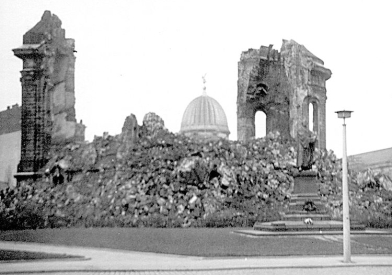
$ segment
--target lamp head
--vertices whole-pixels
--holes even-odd
[[[344,110],[342,111],[335,111],[337,112],[334,112],[338,114],[338,118],[342,118],[344,119],[349,118],[351,117],[351,113],[354,111],[348,111]]]

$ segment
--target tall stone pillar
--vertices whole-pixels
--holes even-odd
[[[255,136],[255,112],[251,106],[238,106],[237,109],[237,123],[238,127],[237,132],[238,137],[237,135],[238,140],[247,140]]]
[[[319,115],[318,119],[319,123],[319,141],[318,139],[319,144],[319,148],[321,148],[325,149],[326,147],[326,99],[325,97],[320,101],[319,110]]]
[[[75,58],[74,53],[74,40],[65,38],[65,30],[61,28],[61,21],[56,15],[52,15],[49,11],[45,11],[40,21],[34,27],[24,34],[22,46],[13,50],[15,55],[23,61],[23,68],[21,72],[22,94],[21,139],[21,160],[18,166],[18,173],[15,177],[18,181],[39,176],[39,170],[45,165],[48,160],[50,148],[54,145],[61,145],[70,142],[83,141],[85,126],[81,123],[77,123],[75,112],[74,73]]]
[[[18,168],[18,172],[24,172],[24,175],[34,175],[45,163],[49,149],[51,136],[50,103],[46,90],[46,83],[44,71],[42,68],[42,64],[44,56],[40,51],[38,45],[27,45],[18,49],[14,50],[16,56],[23,60],[23,70],[21,71],[22,95],[21,130],[22,145],[21,143],[21,159]]]

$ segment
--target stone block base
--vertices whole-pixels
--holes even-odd
[[[289,211],[281,215],[281,220],[270,222],[256,222],[253,228],[255,230],[276,232],[293,231],[343,231],[343,222],[331,220],[319,195],[319,185],[316,173],[312,171],[303,171],[294,178],[294,190],[289,205]],[[354,222],[350,224],[351,230],[365,230],[365,226]],[[307,219],[311,219],[310,224],[304,222]]]
[[[327,231],[343,231],[343,223],[340,221],[336,221],[330,220],[328,221],[314,221],[313,224],[306,224],[302,221],[278,221],[261,223],[257,221],[253,227],[254,230],[265,231],[274,231],[272,232],[281,231],[322,231],[320,232]],[[356,231],[360,231],[365,230],[365,226],[361,224],[357,223],[352,223],[350,226],[351,230]]]

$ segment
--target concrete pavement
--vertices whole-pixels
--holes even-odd
[[[241,257],[211,258],[126,251],[120,250],[62,246],[34,243],[12,242],[0,242],[0,249],[11,250],[18,250],[38,252],[55,253],[83,256],[83,259],[64,259],[32,261],[6,262],[0,264],[0,274],[35,274],[39,273],[52,274],[167,274],[319,274],[367,274],[392,274],[392,255],[374,255],[352,256],[352,263],[347,264],[342,262],[343,256],[257,257]]]

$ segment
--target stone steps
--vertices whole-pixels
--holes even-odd
[[[281,220],[270,222],[256,222],[253,228],[260,231],[282,232],[287,231],[297,232],[304,231],[343,231],[343,225],[342,221],[331,220],[331,218],[327,213],[325,206],[326,201],[318,195],[318,184],[316,174],[311,172],[302,172],[301,175],[295,178],[294,190],[289,203],[289,211],[281,215]],[[365,230],[365,226],[351,221],[351,230]],[[312,202],[315,209],[311,211],[306,211],[304,208],[306,202]],[[303,221],[308,218],[312,219],[312,224],[307,224]]]
[[[299,200],[299,199],[295,201],[290,201],[289,205],[294,205],[292,206],[299,205],[304,205],[306,202],[311,201],[316,205],[325,205],[323,204],[325,203],[320,200],[316,201],[318,200],[313,201],[315,200]]]
[[[304,210],[304,203],[298,204],[293,203],[289,203],[289,207],[290,211],[305,211],[306,213],[306,210]],[[321,212],[325,210],[325,206],[321,203],[315,203],[316,210],[313,211],[317,212]]]
[[[324,203],[318,195],[319,194],[311,193],[300,193],[298,194],[293,194],[291,198],[290,199],[289,207],[290,211],[288,212],[295,212],[298,214],[306,214],[309,212],[304,211],[304,207],[305,203],[311,201],[314,205],[316,208],[313,212],[319,213],[323,213],[325,209]]]
[[[311,218],[313,221],[318,220],[331,220],[330,216],[326,214],[320,214],[316,213],[308,212],[305,211],[305,213],[295,214],[283,214],[281,218],[282,218],[282,221],[303,221],[308,218]]]
[[[324,205],[318,193],[308,192],[310,193],[296,193],[291,195],[289,206],[289,211],[282,215],[282,221],[303,221],[308,218],[310,218],[314,221],[320,221],[331,220],[330,216],[326,213]],[[312,202],[316,209],[312,211],[308,211],[304,210],[304,206],[306,202]]]
[[[291,199],[298,197],[310,197],[319,198],[318,193],[294,193],[291,195]]]
[[[314,213],[312,214],[327,214],[327,211],[325,210],[318,210],[310,212],[302,210],[291,210],[285,213],[286,214],[297,214],[306,215],[310,213],[310,214]]]
[[[279,232],[280,231],[321,231],[319,232],[326,231],[343,231],[343,223],[340,221],[327,220],[325,221],[314,221],[313,224],[306,224],[301,221],[280,221],[263,223],[259,222],[256,222],[253,228],[254,230],[265,231]],[[365,226],[354,222],[350,224],[350,229],[354,231],[360,231],[365,230]]]
[[[322,201],[321,197],[317,194],[292,194],[292,195],[290,199],[291,202],[295,202],[299,201],[303,202],[310,201],[316,201],[320,202]]]

